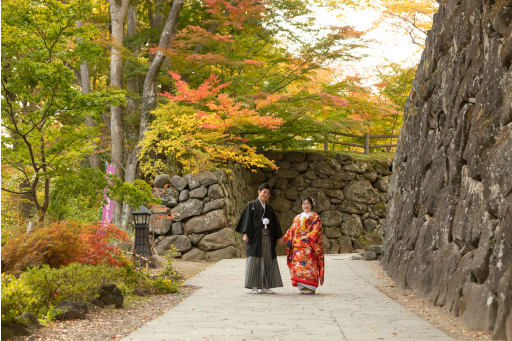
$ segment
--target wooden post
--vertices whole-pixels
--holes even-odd
[[[324,139],[324,150],[327,151],[328,149],[328,134],[325,134]]]
[[[365,133],[364,136],[365,141],[364,146],[364,152],[365,154],[369,154],[370,147],[369,149],[370,143],[370,137],[368,133]]]

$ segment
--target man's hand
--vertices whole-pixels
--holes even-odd
[[[243,234],[242,238],[244,243],[248,243],[249,241],[248,235],[247,234]]]

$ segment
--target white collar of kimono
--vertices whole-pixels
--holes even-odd
[[[265,203],[262,203],[258,198],[258,200],[264,209],[265,209]]]
[[[308,218],[312,216],[313,214],[313,212],[307,212],[309,213],[303,212],[302,212],[300,216],[301,219]]]

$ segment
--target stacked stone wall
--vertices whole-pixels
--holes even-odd
[[[215,261],[220,259],[244,256],[244,249],[240,236],[234,233],[234,228],[246,203],[256,198],[258,185],[267,181],[272,187],[270,203],[277,212],[284,233],[290,227],[294,216],[301,212],[301,198],[311,196],[318,206],[314,210],[321,215],[324,227],[324,246],[327,253],[351,252],[371,244],[381,244],[381,228],[385,217],[391,162],[357,161],[346,155],[338,154],[291,152],[273,152],[268,154],[280,168],[276,171],[269,169],[253,172],[235,167],[227,172],[219,170],[195,175],[178,176],[160,175],[154,181],[154,195],[162,199],[161,205],[151,207],[153,214],[150,221],[150,232],[155,239],[155,250],[162,255],[169,252],[170,245],[174,245],[184,260],[204,260]],[[278,253],[283,254],[285,249],[279,248]]]

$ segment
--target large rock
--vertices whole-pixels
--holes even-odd
[[[325,227],[324,230],[324,234],[329,238],[334,239],[338,238],[342,236],[340,229],[337,227]]]
[[[174,187],[179,191],[180,191],[186,188],[187,187],[187,183],[185,179],[179,176],[176,175],[171,178],[171,182]]]
[[[377,191],[373,187],[369,181],[365,180],[358,180],[348,183],[350,184],[345,185],[344,190],[344,195],[346,199],[358,202],[373,204],[377,203],[379,200],[379,195]]]
[[[368,169],[368,164],[364,162],[354,162],[344,166],[344,169],[348,171],[356,173],[361,174],[365,173]]]
[[[203,202],[199,200],[195,199],[191,199],[182,203],[181,203],[170,211],[174,214],[174,221],[180,221],[190,217],[200,215],[202,212],[203,206]]]
[[[161,175],[156,176],[153,183],[153,187],[156,188],[163,188],[167,185],[168,187],[171,183],[171,177],[167,174],[159,174]]]
[[[55,318],[58,320],[85,319],[88,312],[88,305],[84,303],[80,302],[64,300],[58,305],[54,308],[55,312]]]
[[[164,255],[168,253],[172,244],[177,250],[183,254],[192,248],[191,240],[186,236],[182,235],[174,235],[165,237],[156,245],[155,250],[158,255]]]
[[[189,190],[187,189],[185,189],[181,191],[179,195],[179,202],[183,202],[189,199]]]
[[[274,200],[272,200],[271,204],[274,209],[278,212],[284,212],[290,209],[291,205],[290,201],[287,200],[283,198],[278,198]]]
[[[202,199],[207,195],[208,191],[206,188],[201,186],[190,191],[189,193],[189,197],[191,198],[198,199]]]
[[[212,184],[208,189],[208,197],[211,199],[219,199],[225,196],[224,195],[222,188],[217,184]]]
[[[220,209],[220,210],[211,211],[202,216],[194,217],[187,221],[184,226],[184,230],[185,234],[198,234],[218,230],[224,227],[227,227],[228,225],[226,217],[224,210]]]
[[[342,236],[340,239],[339,237],[340,251],[338,252],[343,253],[351,253],[355,250],[353,250],[352,239],[350,236]]]
[[[460,315],[464,323],[472,328],[472,329],[477,330],[491,331],[493,330],[496,319],[498,304],[497,296],[488,289],[484,284],[468,283],[464,288],[461,306]]]
[[[98,292],[98,297],[93,300],[93,304],[94,304],[103,308],[110,305],[114,305],[116,309],[117,308],[123,308],[124,297],[120,289],[114,284],[108,284],[101,286]]]
[[[183,255],[181,259],[181,260],[186,261],[199,261],[203,260],[205,256],[205,252],[197,248],[192,248],[192,249],[184,254]]]
[[[383,177],[376,182],[375,185],[377,188],[379,190],[383,192],[387,193],[389,189],[390,180],[388,176],[384,177]]]
[[[209,171],[208,171],[201,173],[199,176],[199,180],[201,185],[206,187],[214,184],[217,183],[218,179],[216,173]]]
[[[192,190],[200,186],[200,180],[198,175],[193,174],[189,174],[185,176],[185,179],[187,183],[190,190]]]
[[[197,245],[205,235],[206,234],[189,234],[188,236],[191,241],[191,242],[193,246],[197,246]]]
[[[171,233],[174,235],[179,235],[183,234],[182,223],[180,222],[176,222],[171,225]]]
[[[336,189],[328,189],[324,191],[327,196],[332,198],[341,199],[339,200],[344,200],[344,195],[342,190]]]
[[[321,215],[322,225],[325,226],[335,226],[339,227],[341,225],[343,216],[341,212],[335,211],[323,211]]]
[[[161,204],[168,207],[172,208],[176,206],[178,204],[179,200],[179,193],[175,188],[171,187],[167,188],[157,188],[153,190],[153,195],[156,197],[161,199]]]
[[[197,244],[200,249],[204,251],[211,251],[219,249],[224,248],[230,245],[234,245],[234,241],[233,230],[229,228],[224,228],[218,231],[207,235],[202,238],[200,242]]]
[[[367,212],[368,210],[368,205],[366,204],[355,201],[347,200],[343,200],[339,207],[339,210],[344,213],[357,214],[361,215]]]
[[[299,174],[297,171],[293,170],[288,170],[279,170],[276,174],[278,178],[289,179],[293,179]]]
[[[202,213],[203,214],[207,213],[211,211],[220,209],[225,207],[226,205],[226,200],[224,199],[214,199],[216,200],[212,200],[204,204],[204,207]]]
[[[347,235],[356,238],[363,234],[364,232],[363,226],[361,220],[361,218],[357,215],[353,214],[351,215],[347,214],[343,214],[343,222],[341,226],[341,230],[344,235]]]
[[[206,256],[209,261],[215,262],[224,259],[228,259],[233,258],[238,256],[238,254],[237,249],[233,246],[228,246],[228,247],[221,249],[209,252],[206,253]]]

